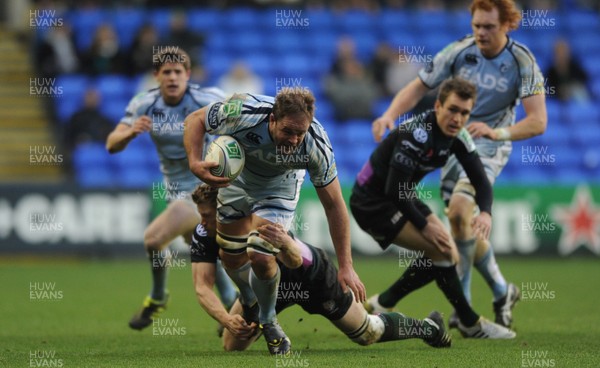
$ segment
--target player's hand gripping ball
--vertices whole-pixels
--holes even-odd
[[[215,176],[228,178],[232,180],[236,178],[240,174],[244,167],[245,161],[245,157],[244,150],[234,137],[224,135],[219,137],[210,143],[206,151],[205,161],[210,162],[217,162],[219,165],[210,169],[211,174]]]

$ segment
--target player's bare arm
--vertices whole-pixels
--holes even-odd
[[[152,123],[150,117],[145,115],[140,117],[131,125],[121,123],[117,125],[107,138],[106,148],[109,153],[116,153],[125,149],[129,142],[140,134],[151,130]]]
[[[512,126],[505,128],[493,129],[483,122],[473,122],[468,125],[467,129],[473,138],[484,137],[494,140],[509,140],[513,141],[524,140],[544,133],[547,125],[547,115],[545,101],[545,95],[540,94],[524,98],[522,102],[526,115],[526,117],[516,123]]]
[[[203,181],[213,187],[220,188],[228,185],[230,179],[215,176],[210,173],[209,169],[219,165],[215,162],[207,162],[203,161],[204,137],[206,133],[205,124],[205,116],[207,108],[204,107],[188,115],[184,122],[184,145],[188,159],[191,172]]]
[[[325,211],[333,244],[335,249],[339,267],[338,278],[344,290],[348,287],[352,290],[358,303],[364,301],[366,297],[365,287],[353,268],[350,241],[350,235],[349,216],[342,195],[338,178],[325,187],[316,188],[317,193]]]
[[[380,142],[387,129],[391,130],[394,128],[397,117],[405,113],[413,108],[429,90],[427,86],[417,77],[396,94],[389,107],[383,115],[375,120],[372,125],[372,133],[376,142]]]
[[[287,268],[294,269],[299,268],[302,264],[302,258],[300,250],[294,239],[289,236],[287,232],[281,224],[273,223],[260,225],[257,229],[261,238],[268,242],[280,251],[277,255],[278,259],[285,264]]]
[[[192,274],[197,298],[199,303],[202,307],[210,316],[221,324],[226,328],[234,335],[239,338],[249,338],[254,332],[255,326],[248,325],[240,314],[229,314],[217,296],[214,291],[214,287],[216,267],[215,264],[206,262],[192,263]]]

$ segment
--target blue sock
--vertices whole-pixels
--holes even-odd
[[[495,302],[505,296],[507,292],[507,284],[505,279],[500,271],[496,261],[492,247],[490,246],[487,251],[481,259],[475,262],[475,266],[492,290]]]
[[[149,255],[149,259],[151,263],[152,277],[153,284],[152,285],[151,298],[158,301],[164,300],[165,296],[166,283],[168,271],[168,265],[170,257],[170,252],[168,248],[160,251],[156,250],[150,251]]]
[[[275,308],[276,304],[278,287],[281,273],[277,265],[277,273],[273,278],[265,280],[258,279],[253,270],[250,271],[250,284],[256,295],[260,309],[259,316],[259,320],[260,324],[271,323],[276,319],[276,312]]]
[[[471,272],[475,254],[475,238],[467,240],[455,240],[460,258],[459,262],[457,266],[457,271],[460,278],[461,283],[464,295],[469,304],[471,303]]]
[[[250,261],[239,268],[234,270],[230,269],[225,269],[226,272],[233,281],[237,286],[240,292],[240,302],[245,305],[250,306],[250,307],[255,304],[257,299],[255,294],[250,285],[250,274],[251,266]]]
[[[237,297],[237,293],[233,283],[223,268],[220,260],[217,260],[216,267],[216,272],[215,283],[220,295],[221,300],[223,304],[227,307],[227,309],[231,308]]]

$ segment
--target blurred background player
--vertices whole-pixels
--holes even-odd
[[[353,341],[361,345],[414,338],[419,338],[433,347],[449,347],[451,343],[451,336],[445,332],[442,318],[438,312],[433,312],[425,320],[417,320],[395,312],[387,312],[377,315],[368,315],[363,306],[354,300],[350,292],[343,292],[337,277],[337,271],[323,250],[314,247],[290,236],[280,224],[269,224],[258,227],[259,236],[281,251],[276,256],[281,273],[281,283],[296,283],[300,286],[294,293],[301,297],[280,295],[277,299],[276,309],[277,313],[295,304],[299,305],[308,313],[321,315],[327,318]],[[196,227],[193,237],[191,257],[194,286],[199,304],[216,320],[227,329],[223,337],[223,343],[226,351],[244,350],[257,339],[256,326],[257,310],[242,309],[242,304],[236,303],[229,314],[224,308],[213,291],[219,248],[216,241],[216,223],[217,189],[202,183],[192,195],[203,221]]]
[[[516,336],[513,332],[480,316],[471,308],[462,290],[456,268],[457,254],[456,246],[440,219],[423,203],[415,189],[426,174],[444,165],[452,154],[456,155],[476,189],[476,201],[482,211],[472,220],[475,233],[487,240],[491,229],[492,189],[471,138],[464,127],[475,101],[476,90],[474,85],[460,78],[453,78],[442,83],[434,110],[406,122],[393,131],[375,150],[357,176],[350,200],[350,207],[359,226],[373,237],[385,251],[391,243],[422,253],[421,257],[413,262],[397,282],[382,294],[373,296],[365,305],[368,312],[377,313],[389,310],[403,297],[434,280],[456,310],[459,318],[458,326],[463,336],[477,338],[509,339]]]
[[[221,249],[221,258],[228,273],[240,290],[242,301],[249,308],[255,296],[260,308],[259,321],[271,353],[286,353],[292,345],[277,321],[275,309],[280,272],[274,257],[280,251],[256,235],[256,229],[265,224],[278,223],[289,229],[294,216],[302,183],[307,169],[325,212],[340,268],[338,278],[344,292],[348,286],[354,293],[357,300],[364,301],[365,293],[364,286],[353,268],[350,243],[349,218],[339,184],[333,151],[329,140],[323,128],[314,117],[314,96],[307,90],[302,88],[283,89],[274,97],[245,94],[234,95],[228,100],[211,104],[189,115],[186,120],[184,141],[192,172],[209,185],[219,187],[217,241]],[[202,151],[206,133],[234,136],[246,152],[245,166],[241,174],[230,183],[229,179],[211,175],[209,169],[218,164],[202,161]]]
[[[111,153],[117,153],[126,148],[129,142],[145,132],[150,134],[159,155],[166,192],[165,196],[169,203],[166,209],[150,223],[144,234],[144,246],[149,256],[152,272],[152,289],[150,295],[145,298],[141,310],[133,316],[129,323],[131,328],[140,330],[150,325],[154,316],[165,309],[169,297],[166,287],[167,274],[170,254],[167,248],[170,242],[182,234],[189,245],[193,231],[200,218],[189,196],[199,181],[190,171],[183,144],[183,121],[189,113],[224,97],[223,92],[215,88],[201,88],[196,85],[189,84],[191,63],[188,54],[180,49],[163,52],[155,56],[154,74],[159,87],[137,95],[129,103],[125,115],[107,139],[106,148]],[[217,284],[223,303],[227,306],[231,306],[237,295],[232,283],[219,266],[217,274]]]
[[[436,55],[432,62],[420,71],[418,77],[397,93],[390,106],[384,114],[373,122],[373,135],[378,142],[387,128],[393,129],[395,118],[411,110],[428,90],[436,87],[444,80],[453,76],[461,77],[473,82],[477,87],[477,100],[466,128],[474,139],[489,180],[493,184],[508,160],[512,147],[511,141],[527,139],[544,133],[547,122],[544,88],[544,80],[534,57],[527,47],[508,37],[508,32],[517,29],[522,15],[512,0],[474,0],[470,7],[473,34],[451,44]],[[497,323],[507,326],[512,324],[512,308],[521,295],[515,284],[507,284],[497,265],[492,247],[487,239],[476,238],[471,225],[476,207],[473,199],[475,192],[464,171],[455,157],[451,157],[442,170],[442,196],[448,207],[447,212],[453,236],[458,247],[460,257],[459,270],[466,299],[471,300],[470,290],[471,270],[473,263],[493,291],[493,307]],[[520,99],[527,116],[515,123],[515,106]],[[455,328],[456,324],[453,319],[450,326]]]

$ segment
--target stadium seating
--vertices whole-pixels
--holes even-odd
[[[302,85],[310,88],[317,98],[317,117],[327,129],[336,151],[341,179],[351,181],[374,146],[370,133],[370,121],[358,121],[342,124],[334,122],[334,109],[323,93],[322,80],[329,72],[339,38],[348,35],[355,40],[359,59],[369,61],[378,43],[387,42],[395,51],[401,46],[421,46],[426,55],[433,55],[448,43],[470,32],[470,15],[466,12],[439,12],[386,10],[374,15],[353,10],[339,13],[324,9],[303,10],[294,15],[308,19],[307,27],[280,27],[275,9],[236,8],[227,10],[193,8],[185,12],[190,29],[206,35],[203,58],[208,77],[205,84],[213,84],[238,60],[244,60],[252,70],[263,78],[267,95],[277,92],[277,78],[300,78]],[[557,157],[558,165],[543,167],[523,165],[516,157],[522,143],[516,142],[512,158],[503,174],[501,182],[515,180],[536,183],[582,180],[593,174],[582,158],[584,153],[593,159],[600,133],[597,128],[600,121],[600,45],[597,41],[600,30],[600,15],[589,11],[574,10],[564,13],[548,13],[547,17],[556,17],[556,26],[543,31],[542,38],[539,29],[523,27],[511,36],[530,47],[543,71],[550,65],[553,45],[558,36],[569,38],[574,53],[581,61],[590,76],[589,87],[595,100],[588,103],[562,103],[553,98],[547,98],[548,129],[545,135],[526,141],[528,145],[547,146]],[[109,186],[114,185],[145,186],[144,180],[159,177],[158,162],[151,140],[143,134],[136,141],[136,146],[110,158],[97,147],[86,145],[77,148],[76,175],[81,185]],[[135,32],[147,21],[157,28],[162,39],[167,38],[171,12],[163,9],[144,10],[127,8],[115,10],[88,9],[68,12],[65,17],[73,28],[78,50],[89,47],[94,30],[102,23],[112,23],[125,47],[131,43]],[[97,87],[102,94],[102,110],[116,123],[123,114],[125,106],[137,89],[138,79],[115,75],[95,77],[64,75],[56,81],[64,90],[63,97],[54,100],[59,121],[63,123],[82,105],[82,91],[89,87]],[[372,107],[378,116],[389,106],[390,98],[383,98]],[[133,172],[120,172],[127,165],[137,166]],[[518,107],[518,119],[524,116],[523,108]],[[561,163],[568,165],[569,175],[564,175],[565,169]],[[154,154],[140,154],[143,150]]]

